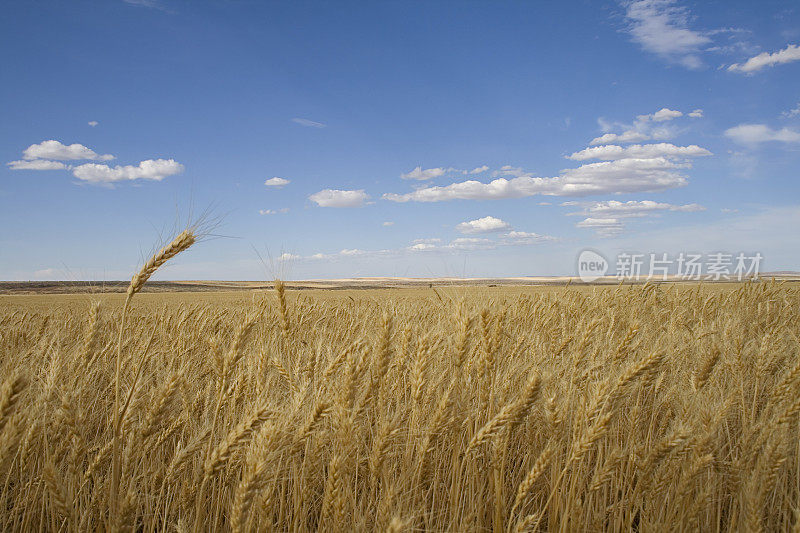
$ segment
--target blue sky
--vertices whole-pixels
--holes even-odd
[[[362,276],[506,276],[574,274],[577,253],[588,246],[610,257],[620,252],[761,252],[766,270],[800,270],[800,181],[800,5],[779,1],[494,2],[285,2],[121,0],[99,2],[31,1],[6,3],[0,25],[0,158],[0,279],[87,279],[97,281],[128,278],[157,243],[188,218],[209,208],[220,220],[213,234],[158,275],[163,279],[324,278]]]

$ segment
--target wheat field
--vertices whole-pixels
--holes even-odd
[[[71,297],[0,297],[0,499],[0,529],[7,531],[630,531],[800,531],[800,448],[798,444],[800,291],[791,285],[772,282],[714,285],[654,284],[610,287],[401,289],[380,291],[287,291],[279,281],[273,291],[234,296],[137,294],[155,269],[192,243],[162,250],[134,277],[127,295]]]

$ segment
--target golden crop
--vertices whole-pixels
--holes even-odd
[[[798,346],[800,291],[788,284],[765,282],[718,286],[684,285],[495,289],[477,288],[318,293],[288,291],[278,282],[275,292],[237,298],[148,295],[103,301],[69,305],[32,306],[22,297],[0,299],[0,529],[6,531],[173,530],[411,531],[619,530],[746,531],[798,529],[800,513],[800,448],[797,435],[800,406],[800,356]]]

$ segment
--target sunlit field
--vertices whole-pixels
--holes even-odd
[[[795,285],[767,282],[744,284],[395,289],[364,291],[286,291],[280,283],[270,292],[131,295],[122,330],[125,295],[0,296],[0,439],[0,529],[7,531],[51,530],[222,531],[422,531],[665,530],[748,531],[797,529],[800,497],[800,449],[798,445],[800,293]]]

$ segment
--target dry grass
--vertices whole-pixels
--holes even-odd
[[[5,531],[172,530],[370,530],[393,531],[428,530],[632,530],[776,531],[797,528],[800,509],[800,448],[798,444],[800,291],[790,285],[766,282],[719,287],[653,285],[615,288],[461,289],[337,293],[328,297],[284,290],[227,300],[158,295],[129,296],[123,321],[123,301],[105,297],[103,303],[26,305],[24,297],[0,299],[0,529]]]

